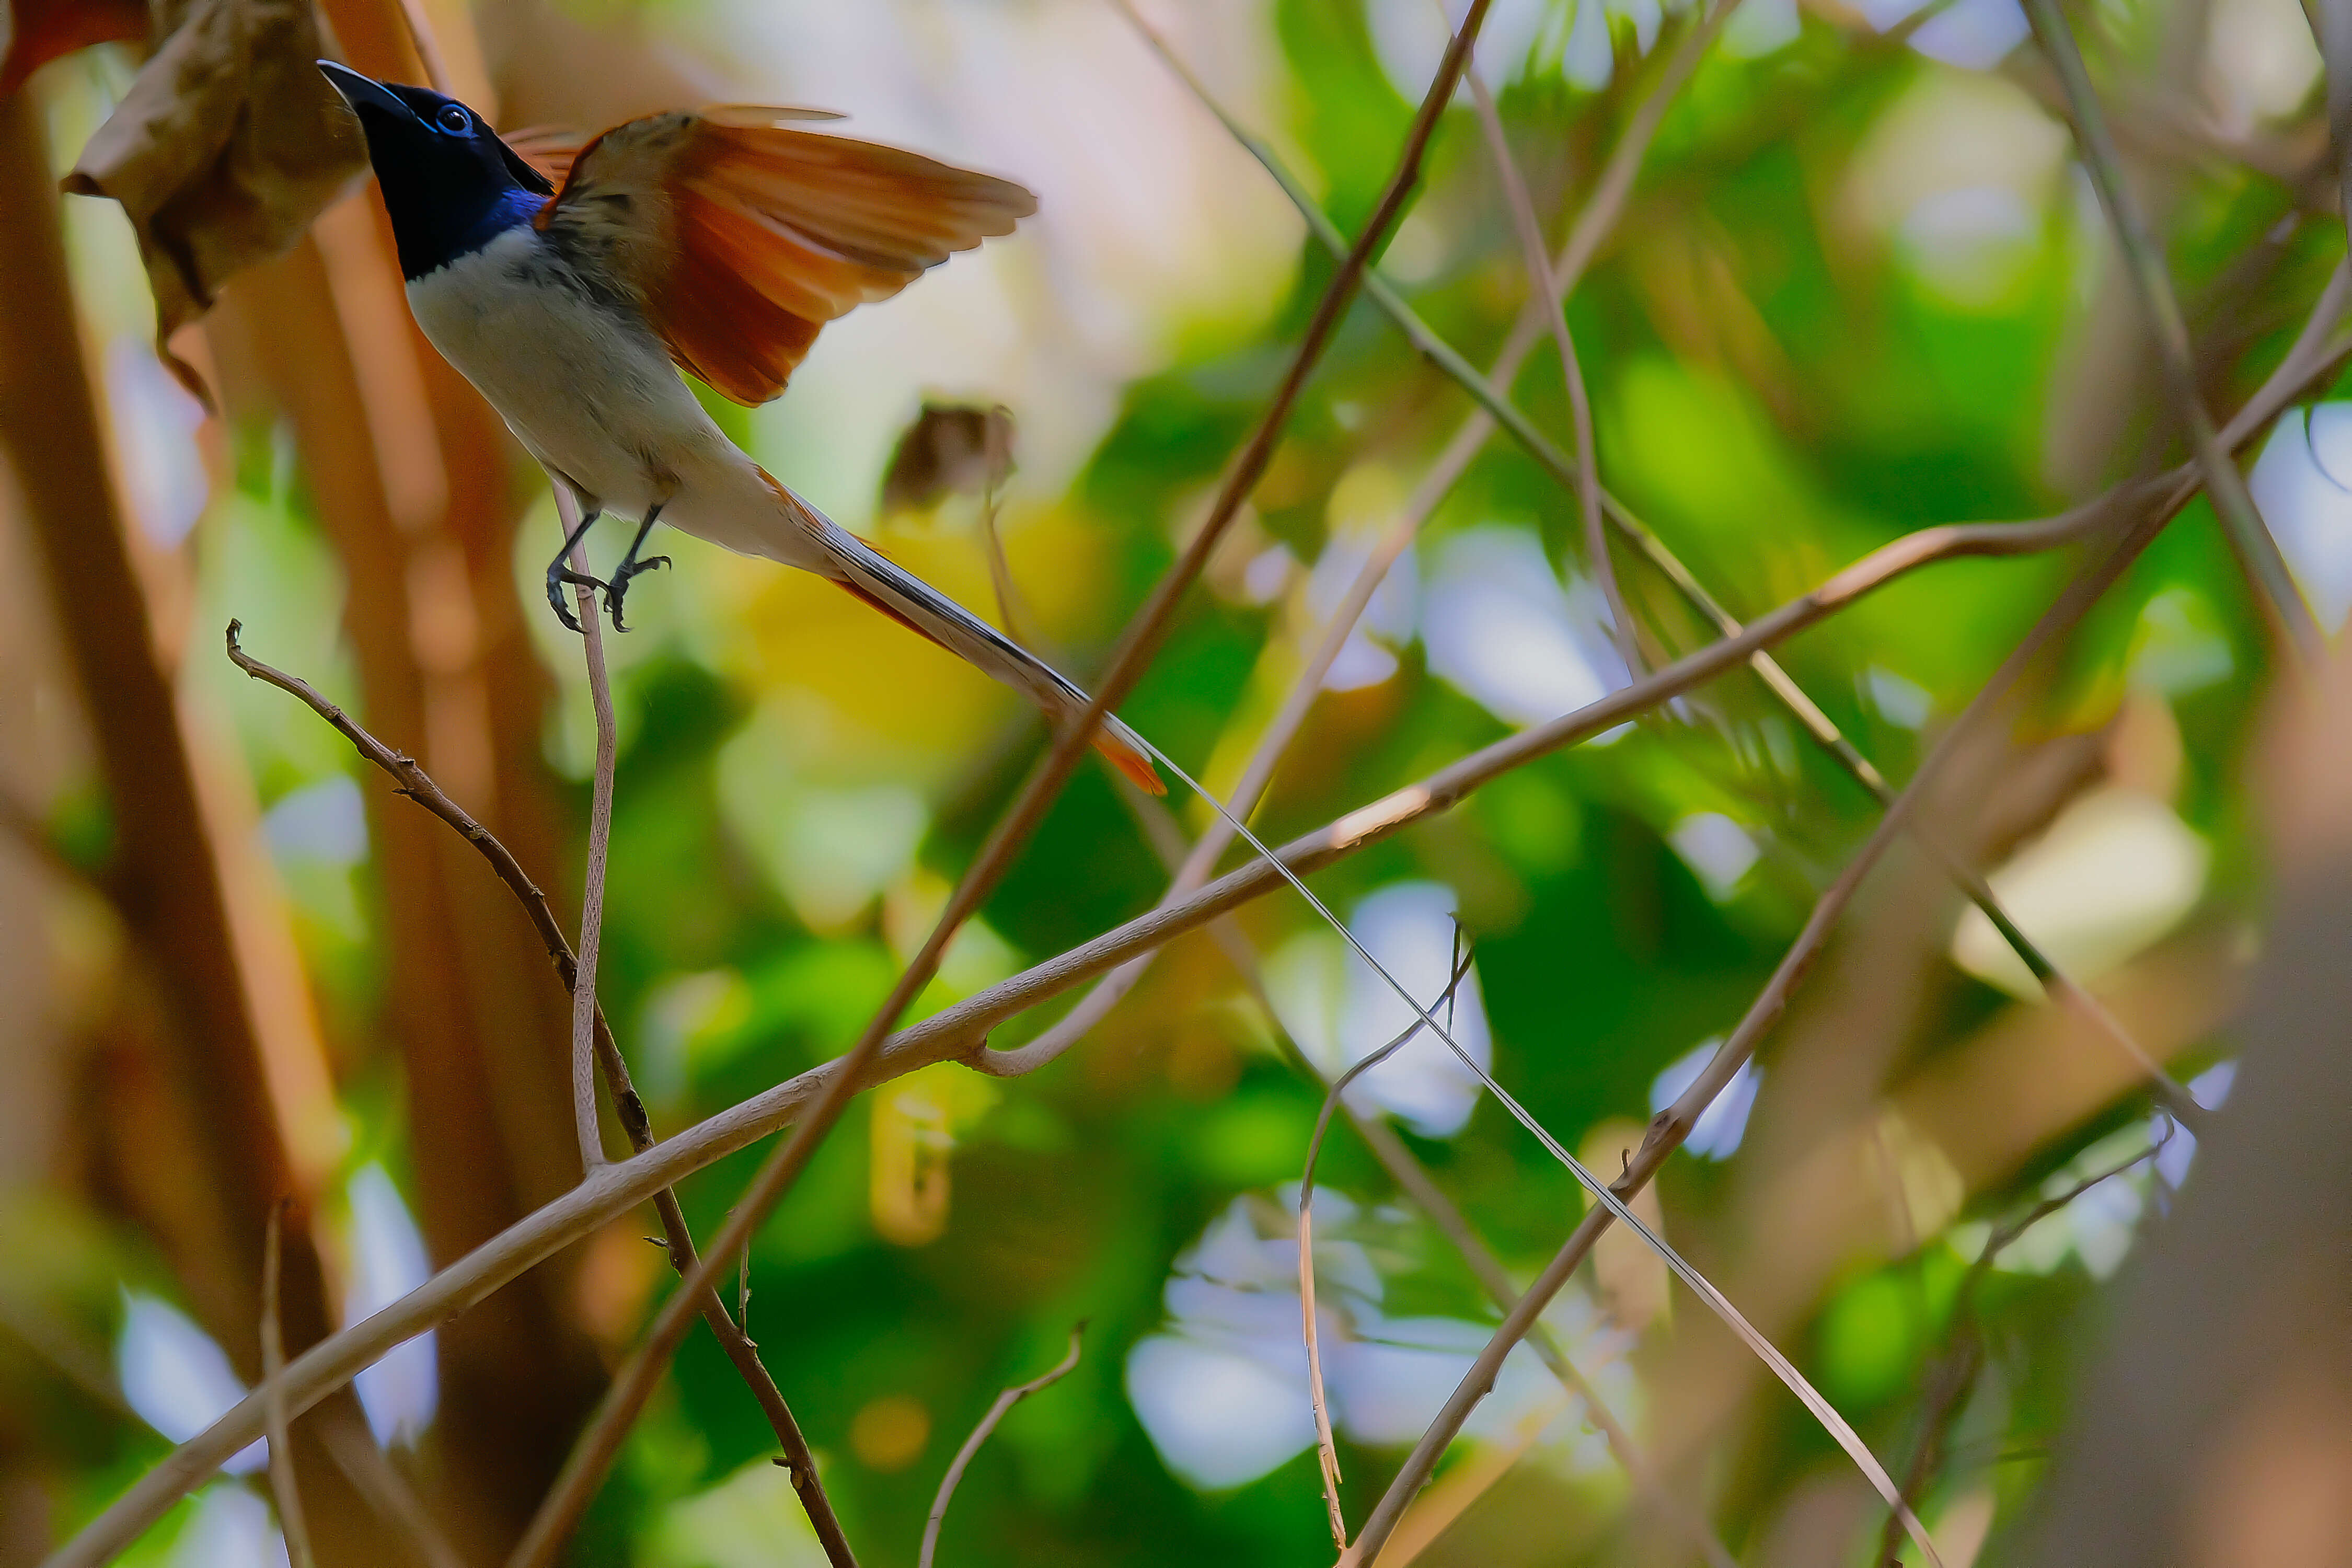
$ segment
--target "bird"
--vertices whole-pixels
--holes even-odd
[[[842,117],[819,110],[731,105],[655,113],[612,127],[581,145],[555,184],[466,104],[429,89],[383,82],[323,58],[318,66],[357,117],[391,226],[411,311],[426,339],[488,402],[548,476],[576,500],[579,520],[546,570],[546,595],[561,621],[582,630],[563,601],[566,584],[601,590],[617,630],[631,579],[669,561],[640,554],[657,521],[724,547],[817,574],[1065,720],[1090,706],[1086,693],[1022,646],[833,521],[757,464],[719,428],[679,373],[742,405],[779,396],[825,321],[893,295],[950,255],[1009,232],[1037,205],[1024,186],[898,149],[804,128]],[[629,549],[605,581],[572,572],[571,549],[606,511],[637,523]],[[1108,713],[1091,739],[1111,765],[1150,794],[1165,793],[1147,745]]]

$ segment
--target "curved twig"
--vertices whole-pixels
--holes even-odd
[[[1003,1390],[953,1458],[931,1505],[919,1556],[919,1568],[931,1568],[943,1518],[968,1465],[1006,1414],[1022,1400],[1058,1382],[1078,1364],[1086,1322],[1082,1321],[1072,1329],[1069,1348],[1062,1361],[1040,1377]]]

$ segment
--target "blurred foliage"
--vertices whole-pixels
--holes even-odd
[[[1785,43],[1711,53],[1666,115],[1622,221],[1570,303],[1607,481],[1738,616],[1763,612],[1876,545],[1926,524],[2053,512],[2167,444],[2148,372],[2097,334],[2122,298],[2096,207],[2079,189],[2029,45],[1981,69],[1935,61],[1827,5],[1789,11]],[[826,1461],[830,1491],[867,1561],[910,1561],[944,1462],[997,1391],[1051,1364],[1074,1321],[1089,1323],[1077,1372],[1013,1412],[971,1468],[947,1523],[943,1560],[964,1563],[1300,1563],[1327,1550],[1311,1452],[1223,1489],[1187,1484],[1138,1417],[1129,1356],[1180,1311],[1171,1275],[1237,1197],[1286,1203],[1320,1098],[1289,1036],[1206,935],[1183,938],[1081,1047],[1036,1077],[985,1084],[941,1068],[855,1110],[760,1237],[748,1268],[751,1331]],[[664,1131],[712,1113],[849,1046],[1041,746],[1027,710],[820,584],[679,540],[676,571],[638,589],[618,657],[622,736],[602,994]],[[1317,879],[1337,910],[1404,880],[1448,889],[1474,948],[1496,1075],[1570,1146],[1604,1120],[1645,1120],[1658,1073],[1733,1024],[1878,809],[1743,672],[1610,738],[1539,762]],[[233,431],[235,485],[205,511],[185,665],[244,750],[325,1016],[360,1164],[404,1159],[393,1061],[369,1041],[383,1004],[379,900],[349,782],[381,789],[327,730],[219,663],[214,629],[234,612],[322,689],[352,690],[336,560],[270,431]],[[1313,565],[1397,505],[1471,405],[1360,302],[1303,398],[1251,508],[1123,716],[1226,788],[1354,566],[1318,588]],[[1310,239],[1255,304],[1169,325],[1170,354],[1118,374],[1079,460],[1015,477],[1001,526],[1034,636],[1082,675],[1168,563],[1272,388],[1333,268]],[[2214,520],[2200,502],[2163,536],[2032,685],[2017,741],[2108,735],[2127,705],[2147,704],[2179,759],[2162,796],[2212,852],[2166,942],[2226,944],[2259,896],[2241,773],[2267,652]],[[1567,605],[1588,576],[1571,495],[1498,436],[1433,517],[1414,552],[1422,620],[1375,638],[1393,668],[1318,701],[1255,821],[1269,841],[1318,824],[1506,734],[1518,720],[1429,649],[1455,544],[1481,529],[1539,542]],[[2063,1110],[1904,1247],[1845,1242],[1767,1324],[1901,1476],[1974,1246],[2104,1136],[2147,1137],[2145,1097]],[[2050,601],[2072,560],[2038,558],[1948,564],[1906,579],[1787,646],[1786,668],[1897,784]],[[812,1560],[765,1426],[708,1336],[694,1337],[584,1530],[575,1561],[699,1568]],[[2344,247],[2341,227],[2279,182],[2210,149],[2152,164],[2181,292],[2217,350],[2208,394],[2231,406],[2274,361]],[[1215,9],[1266,79],[1248,107],[1352,231],[1385,182],[1412,108],[1377,40],[1410,1],[1278,0]],[[1990,1348],[1925,1510],[1931,1524],[1981,1484],[2013,1521],[2065,1409],[2069,1358],[2111,1261],[2067,1249],[1990,1273],[1974,1304]],[[920,1005],[931,1011],[1147,909],[1166,872],[1107,773],[1077,776]],[[1692,15],[1612,5],[1604,86],[1573,86],[1571,8],[1534,3],[1525,58],[1485,60],[1555,243]],[[1524,298],[1516,243],[1465,99],[1443,123],[1418,204],[1385,265],[1417,310],[1477,363],[1496,353]],[[1785,1090],[1773,1037],[1746,1146],[1725,1162],[1679,1155],[1660,1182],[1667,1229],[1735,1296],[1790,1214],[1757,1206],[1794,1156],[1770,1130],[1817,1126],[1822,1047]],[[1744,1561],[1758,1561],[1808,1487],[1853,1484],[1830,1442],[1778,1389],[1759,1393],[1670,1473]],[[1485,1098],[1458,1133],[1403,1136],[1516,1273],[1531,1275],[1583,1209],[1574,1184]],[[1431,1562],[1620,1561],[1622,1480],[1571,1443],[1572,1417]],[[1929,949],[1897,953],[1916,1000],[1869,1049],[1865,1101],[2032,1012],[1946,960],[1958,898],[1914,865],[1893,897],[1933,901]],[[1438,1234],[1402,1210],[1364,1247],[1388,1321],[1496,1319]],[[975,499],[951,496],[871,524],[898,559],[975,606],[992,605]],[[163,1452],[160,1440],[62,1403],[43,1415],[82,1518]],[[1667,1319],[1572,1347],[1617,1365],[1639,1430],[1703,1313],[1682,1296]],[[46,1284],[96,1334],[117,1279],[170,1294],[165,1268],[129,1241],[96,1236]],[[583,1278],[616,1354],[666,1278],[625,1220]],[[572,643],[532,609],[555,693],[546,745],[585,821],[585,703]],[[2103,80],[2159,71],[2171,7],[2126,0],[2096,7]],[[734,426],[781,473],[838,415],[811,389]],[[1397,1195],[1344,1125],[1325,1152],[1322,1182],[1373,1210]],[[1619,567],[1667,645],[1695,647],[1701,626],[1628,551]],[[1568,402],[1548,342],[1513,388],[1537,425],[1568,444]],[[716,1229],[759,1156],[747,1151],[683,1189],[697,1233]],[[1350,1436],[1341,1453],[1357,1518],[1403,1450]],[[1303,905],[1275,897],[1239,920],[1261,956],[1311,927]],[[85,791],[58,810],[59,837],[93,861],[107,835]],[[945,1206],[918,1246],[886,1240],[877,1214],[919,1201]],[[1858,1562],[1879,1521],[1858,1505],[1817,1561]],[[2315,74],[2243,133],[2309,124]],[[1749,853],[1728,866],[1681,830],[1708,813]],[[552,523],[535,515],[516,556],[525,604]],[[1830,965],[1802,1025],[1870,982]],[[1174,96],[1155,95],[1171,140],[1214,137]],[[2161,1044],[2193,1068],[2228,1050],[2196,1032]],[[889,1191],[886,1142],[933,1187]],[[877,479],[897,429],[856,432]],[[1034,1035],[1060,1004],[1003,1029],[1000,1047]],[[1043,32],[1097,24],[1048,5]],[[827,505],[866,521],[845,479]]]

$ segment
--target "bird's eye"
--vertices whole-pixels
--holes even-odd
[[[436,123],[442,129],[452,133],[465,133],[470,129],[470,121],[467,110],[457,103],[448,103],[437,111],[435,117]]]

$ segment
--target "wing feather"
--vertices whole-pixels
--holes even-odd
[[[885,300],[951,255],[1005,233],[1036,207],[1025,188],[901,150],[796,128],[789,121],[834,117],[821,111],[751,106],[723,106],[632,121],[591,142],[572,163],[561,193],[539,220],[631,289],[679,365],[738,403],[760,404],[780,394],[823,325],[861,304]]]

